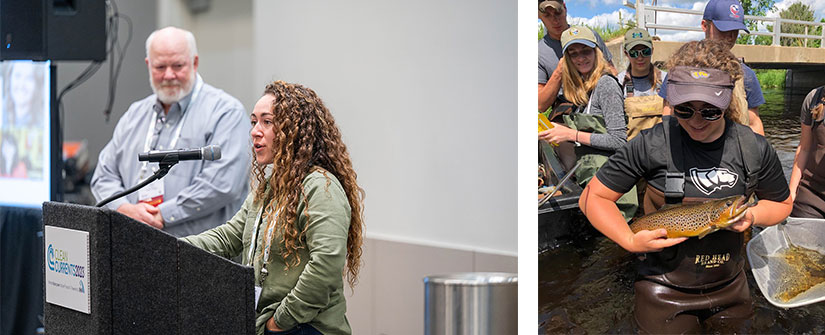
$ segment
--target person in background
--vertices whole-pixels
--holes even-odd
[[[45,114],[44,111],[44,99],[42,93],[42,88],[44,84],[44,75],[43,68],[35,65],[32,61],[12,61],[8,63],[8,81],[7,79],[8,91],[6,97],[8,99],[5,104],[6,108],[3,115],[5,127],[26,128],[41,128]]]
[[[199,59],[193,33],[174,27],[168,27],[153,32],[146,40],[146,63],[150,77],[150,83],[154,94],[132,104],[115,127],[112,139],[102,150],[91,183],[91,190],[98,201],[130,188],[149,177],[158,169],[158,163],[137,162],[137,154],[153,150],[166,150],[182,148],[199,148],[210,145],[220,145],[222,158],[214,161],[187,161],[175,165],[165,177],[137,191],[108,203],[107,207],[176,236],[184,236],[201,232],[224,223],[238,210],[248,189],[245,177],[251,158],[247,151],[249,124],[243,107],[239,101],[225,92],[206,83],[197,72]]]
[[[825,219],[825,178],[825,166],[819,163],[825,154],[825,130],[823,123],[825,104],[824,85],[812,90],[806,97],[802,105],[800,118],[801,122],[801,133],[797,150],[794,159],[789,185],[791,195],[794,200],[791,216],[793,217]]]
[[[544,37],[538,43],[538,112],[544,112],[555,103],[557,98],[560,94],[561,83],[561,75],[564,64],[561,60],[563,56],[562,52],[561,33],[571,27],[567,20],[567,9],[564,0],[538,0],[538,16],[545,27],[547,32]],[[598,46],[605,58],[613,74],[616,73],[612,63],[612,56],[600,35],[594,32]]]
[[[730,50],[734,46],[740,30],[750,33],[744,23],[745,14],[741,3],[736,0],[710,0],[706,5],[701,23],[701,27],[705,34],[705,38],[722,42]],[[735,89],[745,94],[737,94],[744,102],[746,113],[741,113],[738,122],[750,126],[757,134],[764,135],[763,125],[758,113],[759,106],[765,103],[759,82],[753,70],[741,61],[740,62],[744,76],[735,83]],[[667,100],[667,80],[665,80],[659,95]],[[670,105],[666,104],[664,110],[664,115],[671,115],[672,109]]]
[[[747,333],[753,310],[744,267],[744,233],[751,225],[770,226],[781,222],[791,212],[791,197],[778,156],[764,137],[735,121],[743,110],[738,105],[733,83],[742,76],[741,67],[727,46],[712,40],[687,42],[668,60],[668,102],[673,108],[674,117],[666,116],[660,124],[644,131],[614,154],[582,192],[579,205],[593,226],[628,252],[639,254],[638,275],[634,285],[635,297],[634,319],[641,333],[707,333],[712,331]],[[657,210],[666,204],[688,204],[740,195],[757,194],[758,204],[745,210],[742,217],[725,230],[714,232],[702,238],[692,237],[667,238],[667,229],[643,230],[633,233],[621,215],[615,203],[623,193],[631,189],[641,177],[648,181],[644,202],[646,214]]]
[[[573,172],[577,182],[584,187],[609,156],[626,143],[627,130],[623,105],[623,94],[617,80],[611,73],[608,65],[599,48],[594,34],[589,28],[582,26],[573,26],[563,32],[561,36],[564,56],[564,70],[562,76],[565,99],[576,106],[569,115],[564,115],[565,125],[553,122],[554,128],[539,133],[540,139],[559,144],[561,158],[567,169],[571,169],[569,154],[565,147],[575,146],[573,160],[582,164]],[[633,217],[638,205],[636,191],[632,190],[623,196],[619,203],[627,220]]]
[[[651,36],[643,29],[635,28],[626,32],[623,46],[624,52],[629,61],[627,69],[619,73],[617,77],[623,88],[625,113],[628,119],[628,141],[635,137],[641,130],[649,128],[661,121],[663,105],[663,99],[658,94],[664,77],[666,73],[656,68],[651,61],[654,50]]]
[[[25,159],[21,158],[20,149],[16,139],[9,133],[3,132],[0,138],[0,177],[21,178],[26,178],[28,169]]]
[[[342,274],[346,274],[350,287],[354,286],[360,267],[361,248],[363,241],[363,190],[358,186],[350,157],[333,117],[313,90],[300,85],[276,81],[266,86],[263,97],[256,103],[251,118],[254,159],[251,177],[254,186],[240,210],[225,224],[195,236],[186,237],[182,240],[210,252],[227,257],[242,255],[244,264],[254,267],[256,291],[260,288],[260,297],[257,303],[257,334],[350,334],[351,330],[345,314],[346,308]]]

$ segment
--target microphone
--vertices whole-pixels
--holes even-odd
[[[139,161],[160,162],[172,162],[177,163],[178,161],[189,160],[204,160],[213,161],[221,158],[221,148],[217,145],[210,145],[205,147],[193,149],[155,150],[139,154]]]

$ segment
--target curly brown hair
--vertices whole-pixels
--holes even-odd
[[[276,81],[265,86],[264,95],[274,95],[272,109],[273,119],[278,121],[272,126],[275,137],[273,145],[274,157],[271,173],[267,174],[267,166],[259,164],[253,158],[252,173],[252,183],[255,190],[255,203],[270,200],[263,211],[267,231],[274,227],[275,231],[283,234],[281,254],[288,268],[300,264],[299,249],[304,248],[306,228],[299,232],[297,225],[297,208],[300,200],[307,200],[303,190],[303,178],[315,171],[321,171],[325,176],[329,173],[337,177],[347,196],[351,211],[351,219],[348,232],[346,266],[345,273],[351,288],[356,284],[359,271],[363,240],[363,205],[364,191],[356,183],[357,175],[353,168],[349,154],[333,117],[321,100],[313,90],[298,84]],[[273,241],[266,239],[264,247],[269,248]],[[309,216],[305,206],[304,215]]]
[[[723,42],[714,40],[704,39],[705,40],[687,42],[678,49],[670,58],[665,65],[669,70],[679,66],[688,66],[718,69],[726,72],[730,75],[732,83],[744,77],[743,76],[742,67],[739,61],[730,50],[728,45]],[[740,102],[741,98],[740,94],[737,90],[733,90],[731,101],[729,106],[725,113],[725,117],[731,120],[739,122],[742,113],[747,113],[747,106],[742,106]]]

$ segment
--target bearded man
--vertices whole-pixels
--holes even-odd
[[[169,150],[219,145],[222,158],[214,161],[187,161],[174,166],[166,176],[137,191],[108,203],[107,207],[176,236],[185,236],[202,232],[228,221],[240,207],[248,191],[247,177],[251,156],[248,150],[250,123],[242,104],[235,98],[223,91],[205,83],[197,72],[199,60],[194,36],[191,32],[173,27],[167,27],[153,32],[146,40],[146,63],[150,77],[150,84],[154,94],[132,104],[115,127],[112,139],[102,150],[91,182],[91,188],[95,198],[99,201],[138,184],[158,170],[158,163],[138,162],[138,154],[153,150]]]

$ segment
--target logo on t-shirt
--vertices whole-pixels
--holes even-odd
[[[693,183],[696,187],[698,189],[706,195],[709,195],[715,191],[726,187],[731,188],[735,185],[738,179],[738,175],[725,168],[712,168],[708,169],[692,168],[690,170],[690,174]]]

